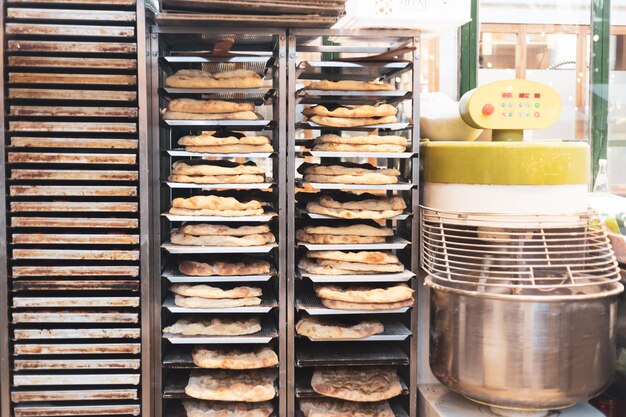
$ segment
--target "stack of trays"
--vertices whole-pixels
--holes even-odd
[[[8,217],[10,320],[13,358],[10,379],[14,417],[76,415],[139,415],[140,353],[139,209],[138,184],[137,18],[135,0],[120,0],[105,9],[96,9],[90,0],[74,0],[71,7],[61,7],[54,1],[27,2],[8,0],[5,25],[7,78],[5,106],[8,121],[7,142]]]
[[[163,34],[161,41],[169,54],[160,58],[162,121],[162,181],[164,185],[161,234],[163,238],[161,264],[163,268],[161,291],[163,299],[161,321],[163,332],[163,409],[173,414],[216,413],[243,409],[269,416],[274,410],[278,411],[278,332],[276,324],[278,304],[280,264],[278,254],[281,227],[277,219],[279,196],[274,179],[283,177],[278,167],[279,131],[276,127],[278,72],[274,47],[276,38],[269,36],[269,43],[257,42],[258,55],[234,58],[185,55],[175,47],[186,44],[212,49],[220,36],[190,34],[171,36]]]
[[[295,412],[303,416],[360,413],[364,415],[408,416],[411,310],[414,304],[412,287],[415,275],[411,270],[412,210],[414,179],[412,142],[415,132],[400,104],[412,98],[412,91],[401,90],[406,84],[395,82],[404,73],[411,75],[412,63],[403,61],[347,62],[322,60],[301,62],[296,68],[295,106],[294,151],[295,245],[294,329],[295,341]],[[320,52],[330,48],[309,43],[301,47],[305,52]],[[356,52],[359,47],[353,42],[347,52]],[[342,46],[334,46],[336,51],[341,51]]]

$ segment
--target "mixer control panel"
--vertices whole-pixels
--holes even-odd
[[[550,126],[558,119],[561,109],[561,100],[555,90],[543,84],[525,80],[506,80],[492,83],[482,86],[466,94],[461,101],[460,108],[464,120],[474,127],[486,129],[542,129]]]

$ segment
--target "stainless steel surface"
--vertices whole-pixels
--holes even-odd
[[[567,407],[597,395],[609,385],[613,376],[615,357],[615,334],[617,295],[622,289],[621,284],[610,284],[614,294],[593,295],[573,299],[553,300],[500,299],[489,294],[469,293],[431,284],[430,366],[434,374],[441,382],[475,401],[507,408],[526,409],[551,409]]]

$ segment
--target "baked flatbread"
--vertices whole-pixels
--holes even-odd
[[[234,236],[199,236],[189,235],[177,232],[172,232],[171,237],[171,242],[176,245],[193,246],[209,246],[232,247],[243,247],[260,246],[275,242],[275,236],[271,233],[255,234],[238,237]]]
[[[253,145],[236,144],[232,145],[208,146],[188,146],[185,148],[188,152],[205,153],[225,154],[234,153],[265,153],[274,151],[273,147],[269,144],[257,145]]]
[[[309,251],[307,254],[308,257],[319,259],[323,259],[339,261],[354,262],[372,264],[395,264],[399,263],[398,258],[390,252],[376,251],[344,252],[345,251]]]
[[[378,82],[371,82],[348,80],[333,81],[323,80],[321,81],[313,82],[306,88],[313,90],[332,90],[355,91],[395,91],[395,87],[390,84],[386,84]]]
[[[299,402],[299,408],[305,417],[395,417],[394,413],[387,401],[368,403],[361,403],[350,401],[327,399],[301,399]]]
[[[374,106],[369,105],[347,106],[343,106],[334,108],[323,105],[318,105],[306,108],[303,110],[303,114],[308,117],[315,116],[325,116],[343,118],[372,118],[394,116],[397,114],[397,109],[395,106],[388,104],[382,104]]]
[[[312,317],[306,317],[299,320],[295,327],[296,332],[300,335],[316,340],[351,339],[361,339],[384,332],[384,324],[376,320],[366,320],[353,323],[343,323],[331,319]]]
[[[227,210],[250,210],[263,208],[261,202],[255,200],[241,201],[233,197],[225,197],[213,195],[198,195],[187,198],[175,198],[172,202],[172,207],[176,208],[197,210],[198,209]]]
[[[274,372],[268,371],[231,372],[227,371],[213,371],[193,370],[190,374],[189,380],[184,392],[191,397],[199,399],[219,401],[229,401],[260,402],[272,400],[276,395],[276,390],[274,386],[275,376]]]
[[[186,417],[269,417],[273,412],[273,406],[271,402],[253,403],[237,403],[217,401],[202,401],[186,399],[182,401],[186,412]]]
[[[378,196],[370,194],[362,194],[344,193],[338,196],[334,196],[327,194],[320,195],[318,202],[321,206],[329,208],[351,210],[372,210],[376,211],[395,210],[402,210],[406,209],[406,204],[403,198],[399,196],[385,197],[387,196]]]
[[[330,143],[324,143],[320,144],[313,145],[313,151],[328,152],[367,152],[390,153],[406,152],[406,147],[402,145],[391,145],[387,144],[373,145],[354,145]]]
[[[392,286],[379,288],[368,286],[349,286],[327,285],[315,285],[314,288],[315,293],[319,298],[324,299],[349,302],[354,303],[393,303],[412,299],[413,290],[405,284],[400,284]]]
[[[237,298],[210,299],[199,297],[187,297],[176,295],[174,299],[174,304],[179,307],[190,308],[204,308],[208,309],[219,308],[229,308],[249,306],[256,306],[261,304],[261,299],[257,297]]]
[[[359,210],[351,209],[353,210],[331,208],[325,207],[315,202],[311,202],[307,204],[306,208],[309,213],[324,215],[331,217],[346,219],[367,219],[376,220],[392,218],[402,214],[404,210]]]
[[[173,215],[186,216],[212,216],[231,217],[235,217],[258,216],[263,215],[264,211],[262,208],[257,209],[239,210],[225,210],[203,209],[183,209],[174,207],[169,210],[169,214]]]
[[[323,116],[313,116],[309,118],[310,121],[319,125],[333,127],[343,128],[367,126],[371,126],[383,124],[397,123],[397,116],[388,116],[377,118],[347,118]]]
[[[366,271],[360,272],[340,269],[329,266],[322,266],[313,260],[309,258],[304,257],[299,260],[298,266],[300,270],[305,271],[311,274],[320,275],[338,276],[349,275],[360,275],[373,274],[376,272],[368,272]]]
[[[180,262],[178,266],[181,273],[185,275],[194,276],[225,276],[270,274],[270,263],[265,260],[259,260],[252,258],[246,258],[232,261],[213,260],[206,262],[201,262],[190,260],[184,260]]]
[[[296,233],[296,237],[299,242],[314,244],[364,244],[383,243],[387,240],[385,237],[371,236],[337,235],[329,234],[309,234],[302,230],[298,230]]]
[[[334,226],[307,226],[303,228],[303,231],[309,234],[328,234],[337,235],[360,236],[375,236],[382,237],[393,236],[393,230],[390,228],[370,225],[368,224],[352,224],[354,225]]]
[[[211,347],[195,346],[192,353],[192,359],[195,365],[201,368],[210,369],[230,369],[237,370],[267,368],[278,365],[278,356],[271,348],[267,347],[248,349],[220,349]]]
[[[170,286],[169,290],[175,294],[190,297],[198,297],[210,299],[238,298],[255,297],[260,297],[262,294],[262,289],[255,287],[241,286],[232,288],[227,290],[218,287],[214,287],[204,284],[195,284],[197,285],[177,283]]]
[[[187,316],[187,317],[179,319],[173,324],[164,328],[163,332],[167,334],[178,334],[186,336],[235,336],[253,334],[262,330],[259,317],[251,317],[243,319],[224,317],[207,318],[206,316]]]
[[[404,267],[402,263],[384,264],[373,264],[353,262],[340,261],[321,259],[317,259],[316,264],[321,267],[328,267],[343,270],[354,271],[351,273],[395,273],[404,271]]]
[[[344,163],[320,164],[304,164],[297,170],[301,173],[309,175],[324,175],[328,176],[347,175],[352,175],[356,176],[376,173],[389,176],[398,176],[402,174],[399,170],[392,168],[379,168],[369,164],[359,164],[343,162]]]
[[[261,183],[265,181],[265,176],[263,175],[244,174],[240,175],[214,175],[208,176],[198,175],[194,176],[186,175],[180,175],[170,175],[167,180],[174,182],[201,184],[242,184]]]
[[[374,185],[389,184],[395,184],[398,182],[398,178],[394,176],[391,176],[378,173],[367,173],[369,174],[357,175],[351,175],[347,174],[343,175],[305,175],[303,179],[305,182],[320,183],[349,184],[370,184]]]
[[[413,304],[413,299],[391,303],[356,303],[324,299],[320,299],[322,304],[326,307],[331,309],[346,310],[380,311],[385,310],[392,310],[407,307],[411,307]]]
[[[177,112],[168,110],[163,113],[163,118],[166,120],[259,120],[259,116],[257,113],[250,111],[245,111],[229,113],[199,113]]]
[[[222,77],[218,79],[217,76],[201,70],[180,70],[168,77],[165,81],[166,87],[181,88],[257,88],[264,85],[259,75],[251,71],[245,73],[249,75],[242,75]]]
[[[204,236],[245,236],[249,235],[269,233],[270,229],[269,225],[263,224],[252,226],[247,226],[233,227],[217,224],[184,224],[177,230],[181,233],[189,235]]]
[[[261,175],[265,173],[264,169],[249,161],[243,164],[224,160],[214,161],[199,159],[191,159],[193,160],[176,161],[172,167],[172,174],[182,175],[205,176],[209,176],[251,174]]]
[[[256,72],[252,70],[242,69],[235,69],[237,70],[224,71],[213,74],[214,78],[218,79],[241,78],[249,77],[254,78],[261,79],[261,76]]]
[[[240,138],[236,136],[230,136],[222,137],[214,136],[214,132],[210,133],[206,132],[200,135],[192,135],[184,136],[178,140],[178,144],[184,146],[211,146],[234,145],[267,145],[271,143],[268,136],[244,136]]]
[[[402,394],[402,386],[398,377],[395,369],[391,368],[377,367],[354,367],[342,368],[328,367],[315,370],[312,377],[311,384],[314,391],[322,395],[357,402],[374,402],[389,399]]]
[[[255,105],[250,102],[239,103],[219,100],[210,100],[208,101],[184,98],[179,98],[169,102],[167,106],[167,110],[173,112],[189,113],[212,114],[218,114],[242,112],[255,112]]]
[[[391,135],[386,135],[380,136],[376,135],[358,136],[341,136],[334,134],[324,134],[314,139],[314,144],[337,144],[360,145],[381,145],[385,144],[394,145],[401,145],[406,147],[407,143],[407,139],[403,136]]]

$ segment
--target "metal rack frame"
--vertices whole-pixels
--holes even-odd
[[[419,47],[419,32],[387,30],[290,29],[288,40],[288,71],[289,89],[288,93],[287,134],[290,142],[287,158],[288,233],[287,272],[287,337],[289,344],[287,359],[291,376],[288,381],[287,389],[289,396],[287,415],[294,416],[297,412],[295,396],[297,382],[294,374],[296,365],[295,348],[295,320],[296,302],[295,289],[298,278],[295,271],[296,257],[296,242],[295,238],[296,220],[295,188],[296,182],[296,158],[298,153],[295,144],[297,126],[296,119],[296,70],[298,52],[338,52],[381,53],[403,44]],[[419,198],[419,125],[419,50],[411,53],[413,67],[412,74],[412,91],[418,94],[413,96],[411,117],[414,122],[411,128],[412,163],[411,168],[411,180],[414,185],[410,195],[410,203],[413,215],[409,221],[411,226],[411,241],[414,246],[410,251],[411,271],[417,274],[419,270],[419,255],[417,249],[419,238],[419,220],[418,216]],[[409,362],[408,400],[409,404],[408,410],[410,417],[417,417],[417,373],[418,369],[417,352],[417,344],[418,318],[415,309],[410,313],[410,331],[412,335],[409,342],[410,355]],[[335,37],[345,37],[362,42],[373,40],[390,39],[390,47],[350,47],[331,45],[308,45],[298,48],[303,42],[324,36]],[[411,288],[418,294],[418,280],[414,277],[410,279]]]

